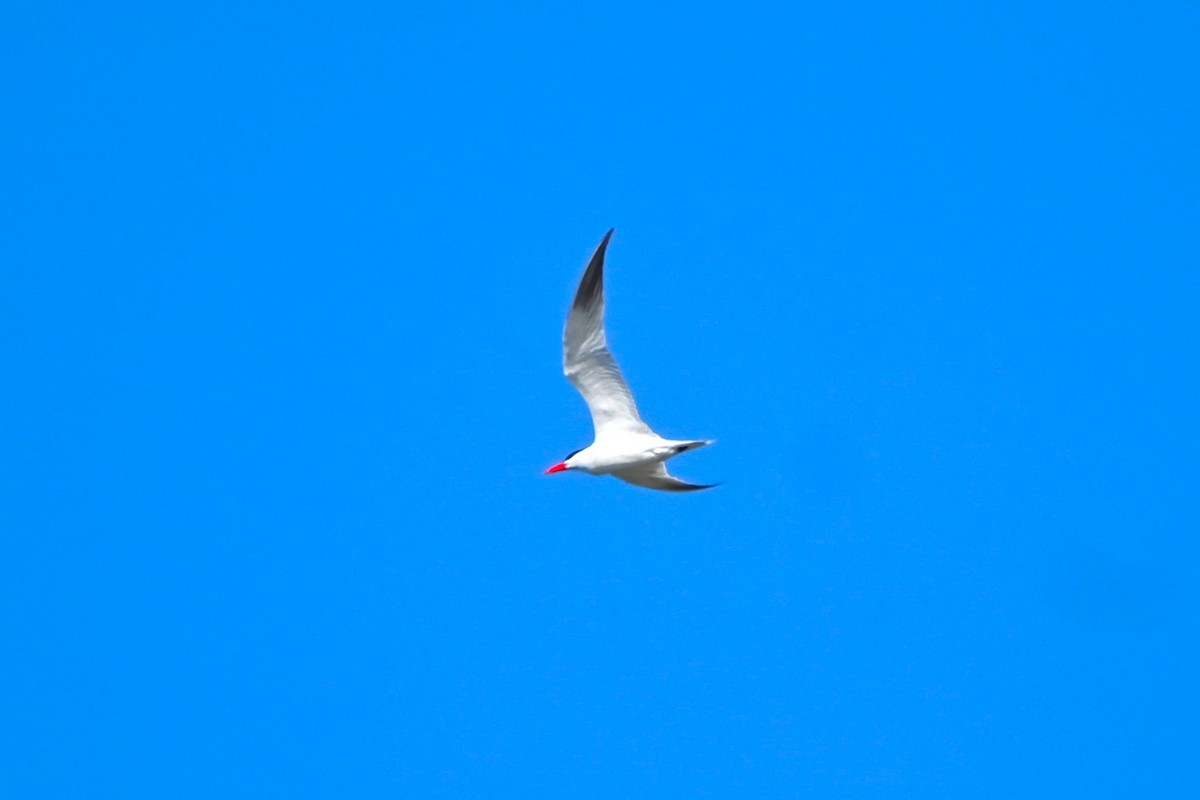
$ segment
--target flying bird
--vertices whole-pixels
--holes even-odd
[[[594,427],[594,441],[590,446],[574,452],[545,471],[546,475],[569,470],[578,470],[596,475],[610,474],[631,484],[658,490],[679,492],[706,489],[716,485],[698,485],[679,480],[668,473],[665,461],[681,453],[711,444],[713,440],[671,440],[660,437],[641,418],[631,391],[607,345],[604,323],[603,273],[605,252],[614,230],[609,230],[600,242],[583,275],[568,314],[564,335],[563,373],[580,393],[589,407]]]

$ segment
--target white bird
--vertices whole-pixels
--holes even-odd
[[[711,444],[713,440],[670,440],[659,437],[641,418],[632,394],[607,345],[604,322],[603,266],[606,249],[612,234],[612,229],[603,238],[584,272],[568,315],[564,335],[564,374],[581,394],[589,407],[594,425],[594,442],[588,447],[571,453],[562,461],[548,468],[544,475],[569,470],[578,470],[597,475],[609,474],[634,485],[665,491],[694,491],[713,487],[688,483],[669,475],[664,461],[681,453]]]

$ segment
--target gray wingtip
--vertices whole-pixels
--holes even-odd
[[[704,485],[696,484],[692,484],[680,481],[678,485],[671,487],[665,487],[668,491],[683,492],[691,492],[714,488],[722,485],[718,483]]]
[[[603,300],[603,274],[604,260],[607,246],[615,228],[611,228],[603,237],[593,254],[586,268],[573,301],[573,308],[582,309],[590,307],[598,300]]]

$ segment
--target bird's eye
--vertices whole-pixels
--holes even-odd
[[[574,456],[575,455],[582,451],[582,449],[578,449],[580,450],[573,451],[566,456],[563,460],[564,462],[568,460]]]

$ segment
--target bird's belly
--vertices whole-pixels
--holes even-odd
[[[651,464],[662,461],[675,452],[669,447],[661,446],[657,444],[652,445],[622,448],[607,448],[595,453],[592,458],[587,470],[594,474],[606,474],[636,466]]]

